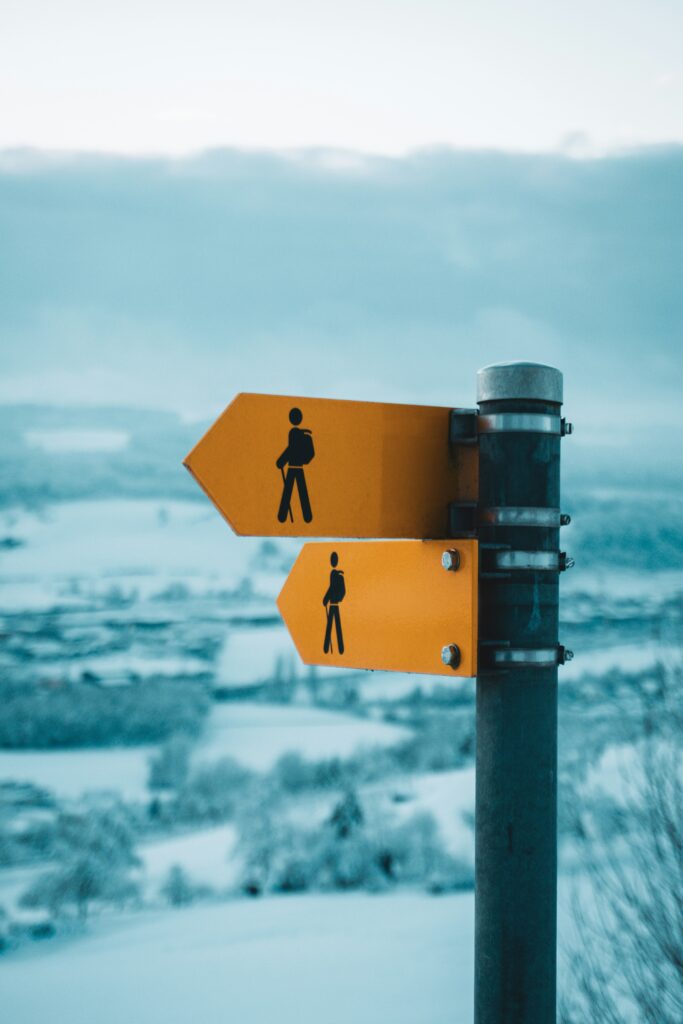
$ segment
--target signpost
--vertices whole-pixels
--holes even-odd
[[[477,500],[477,454],[473,446],[448,446],[450,410],[446,408],[251,394],[239,394],[185,459],[185,465],[238,535],[277,536],[385,538],[436,538],[448,535],[448,504],[453,501]]]
[[[477,541],[465,540],[456,542],[422,541],[309,543],[304,546],[278,598],[278,607],[305,664],[449,675],[471,676],[476,675],[478,562]],[[458,564],[458,569],[444,569],[443,554]]]
[[[522,363],[488,367],[478,373],[480,488],[480,544],[490,555],[490,574],[482,574],[480,600],[480,658],[476,702],[475,929],[475,1024],[553,1024],[556,1018],[557,745],[557,667],[568,655],[558,644],[559,572],[571,562],[559,552],[559,527],[567,518],[560,514],[560,441],[571,429],[560,417],[563,389],[562,374],[554,368]]]
[[[573,563],[559,548],[559,528],[569,520],[560,511],[560,439],[572,429],[561,417],[562,374],[540,364],[514,363],[486,367],[478,376],[478,411],[240,394],[185,459],[186,466],[237,533],[266,536],[416,538],[372,543],[328,542],[304,545],[277,602],[303,660],[309,664],[477,677],[475,875],[475,1024],[554,1024],[556,1015],[557,733],[557,667],[572,655],[558,643],[559,573]]]

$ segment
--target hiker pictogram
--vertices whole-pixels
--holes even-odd
[[[329,586],[323,599],[323,604],[326,610],[326,626],[324,644],[324,653],[333,652],[332,643],[332,629],[334,624],[336,633],[337,649],[340,655],[344,653],[344,643],[339,606],[346,596],[345,580],[343,571],[337,569],[338,561],[338,555],[333,551],[330,557],[331,570]]]
[[[294,522],[292,500],[295,483],[297,488],[304,522],[310,523],[313,518],[304,469],[314,458],[315,453],[311,431],[300,427],[303,417],[301,410],[295,407],[290,410],[289,417],[292,428],[289,432],[288,445],[277,460],[276,465],[281,471],[283,480],[283,490],[277,518],[283,524],[289,515],[290,522]]]

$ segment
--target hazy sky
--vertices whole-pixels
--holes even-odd
[[[681,421],[681,387],[683,146],[578,162],[567,157],[436,151],[398,159],[365,157],[342,169],[324,153],[292,156],[224,150],[191,160],[89,157],[51,159],[31,153],[0,159],[0,401],[85,402],[157,406],[208,417],[241,390],[404,401],[472,404],[476,368],[502,359],[532,359],[557,365],[566,373],[568,412],[582,421],[584,439],[600,428],[605,439],[620,443],[658,425],[670,440]]]
[[[576,443],[647,447],[648,430],[671,444],[680,423],[683,235],[683,1],[529,0],[525,2],[405,0],[220,0],[0,0],[0,402],[145,404],[208,417],[240,390],[471,405],[476,367],[502,359],[533,359],[559,365],[566,373],[568,411],[583,424]]]
[[[263,147],[330,146],[396,154],[418,146],[438,144],[523,150],[560,149],[578,156],[642,144],[683,141],[683,4],[678,0],[344,0],[122,0],[106,3],[89,0],[4,0],[0,6],[0,147],[29,146],[64,149],[181,153],[212,146]]]

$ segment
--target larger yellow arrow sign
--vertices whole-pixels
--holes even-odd
[[[452,452],[449,446],[449,408],[445,408],[248,394],[239,394],[187,457],[184,463],[238,535],[262,535],[416,538],[444,536],[448,531],[448,504],[452,501],[477,501],[477,449],[464,447]]]
[[[302,659],[307,664],[448,675],[475,676],[477,668],[478,543],[472,540],[345,543],[311,543],[304,545],[278,598],[278,607]],[[446,571],[441,560],[448,548],[458,552],[449,559],[458,563],[457,571]],[[454,653],[454,665],[444,664],[443,651]]]

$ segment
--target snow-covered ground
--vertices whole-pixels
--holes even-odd
[[[236,866],[233,856],[238,833],[232,824],[199,829],[185,834],[158,839],[140,846],[137,851],[143,863],[143,880],[148,900],[157,896],[171,868],[180,866],[193,884],[200,884],[218,892],[232,888],[236,880]]]
[[[302,677],[305,672],[289,635],[283,625],[256,628],[251,627],[233,628],[228,632],[215,669],[215,686],[226,690],[261,684],[277,677],[290,679]]]
[[[39,513],[9,509],[0,513],[0,528],[23,544],[3,552],[0,561],[0,609],[17,610],[17,598],[21,597],[23,607],[48,608],[62,601],[67,589],[77,580],[86,580],[89,594],[109,588],[114,582],[135,589],[139,595],[150,596],[179,581],[199,593],[207,589],[234,589],[248,576],[255,576],[270,597],[275,597],[286,571],[278,567],[271,574],[264,559],[260,558],[261,540],[236,537],[213,508],[204,503],[121,499],[68,502],[50,505]],[[279,541],[282,551],[291,549],[292,560],[298,549],[295,541]]]
[[[475,799],[475,770],[472,766],[464,769],[437,773],[425,773],[405,778],[406,791],[412,796],[411,802],[402,805],[406,810],[414,812],[416,807],[433,815],[438,824],[445,845],[454,855],[474,863],[474,834],[469,822],[473,822]]]
[[[267,770],[285,753],[294,751],[311,760],[337,756],[344,757],[364,746],[389,746],[409,736],[409,731],[401,727],[371,720],[366,720],[347,714],[309,707],[238,702],[214,705],[205,737],[197,749],[196,759],[201,760],[216,760],[222,757],[231,757],[256,770]]]
[[[83,939],[35,943],[0,962],[3,1019],[14,1024],[48,1019],[58,1024],[139,1022],[234,1021],[238,1024],[335,1024],[339,1021],[435,1024],[472,1020],[473,894],[439,898],[404,891],[385,895],[320,895],[196,905],[183,910],[101,916]],[[275,622],[274,600],[299,543],[236,538],[208,504],[178,501],[102,500],[51,505],[42,513],[0,511],[0,532],[24,545],[0,549],[0,625],[12,642],[3,665],[37,679],[77,679],[90,670],[103,683],[132,675],[193,677],[211,675],[215,687],[232,689],[273,680],[306,680],[297,695],[311,698],[318,682],[335,692],[329,669],[310,676],[298,661],[285,629]],[[388,746],[410,735],[408,730],[381,720],[385,709],[371,706],[450,685],[471,698],[473,681],[369,672],[350,680],[368,717],[304,706],[243,702],[215,703],[193,753],[194,765],[230,756],[256,771],[266,771],[284,754],[293,750],[309,760],[347,755],[361,747]],[[683,592],[683,572],[637,573],[577,570],[563,578],[563,618],[587,638],[561,676],[581,694],[581,678],[619,669],[626,675],[647,670],[663,657],[676,659],[677,647],[653,642],[644,615],[652,621]],[[0,752],[0,779],[31,781],[71,800],[92,789],[114,791],[130,801],[146,801],[151,746]],[[473,856],[474,768],[401,776],[358,787],[363,805],[401,820],[425,809],[434,815],[447,849],[467,861]],[[181,866],[193,882],[225,894],[237,878],[235,826],[224,824],[139,842],[144,899],[158,906],[159,891],[173,865]],[[610,745],[588,772],[587,785],[617,798],[631,764],[631,747]],[[327,790],[291,799],[292,811],[308,828],[327,818],[338,794]],[[11,909],[41,866],[0,870],[0,903]],[[602,680],[596,679],[596,704],[577,704],[580,716],[600,705]]]
[[[355,1024],[471,1024],[473,1008],[473,896],[469,893],[437,898],[409,892],[387,895],[342,895],[298,896],[197,906],[178,911],[151,912],[95,923],[87,940],[56,940],[47,946],[18,953],[0,965],[3,1017],[12,1024],[32,1024],[47,1019],[53,1024],[122,1024],[186,1024],[194,1019],[206,1024]]]
[[[453,689],[461,693],[473,693],[474,680],[456,676],[451,679],[447,677],[401,673],[381,672],[364,672],[360,677],[358,688],[359,695],[363,701],[371,703],[377,701],[400,700],[409,696],[417,691],[424,695],[428,695],[439,689]]]
[[[99,791],[111,791],[119,793],[123,799],[133,801],[144,800],[147,796],[148,760],[154,748],[146,746],[132,747],[83,748],[60,750],[0,750],[0,780],[31,782],[64,798],[76,798],[86,792]]]

